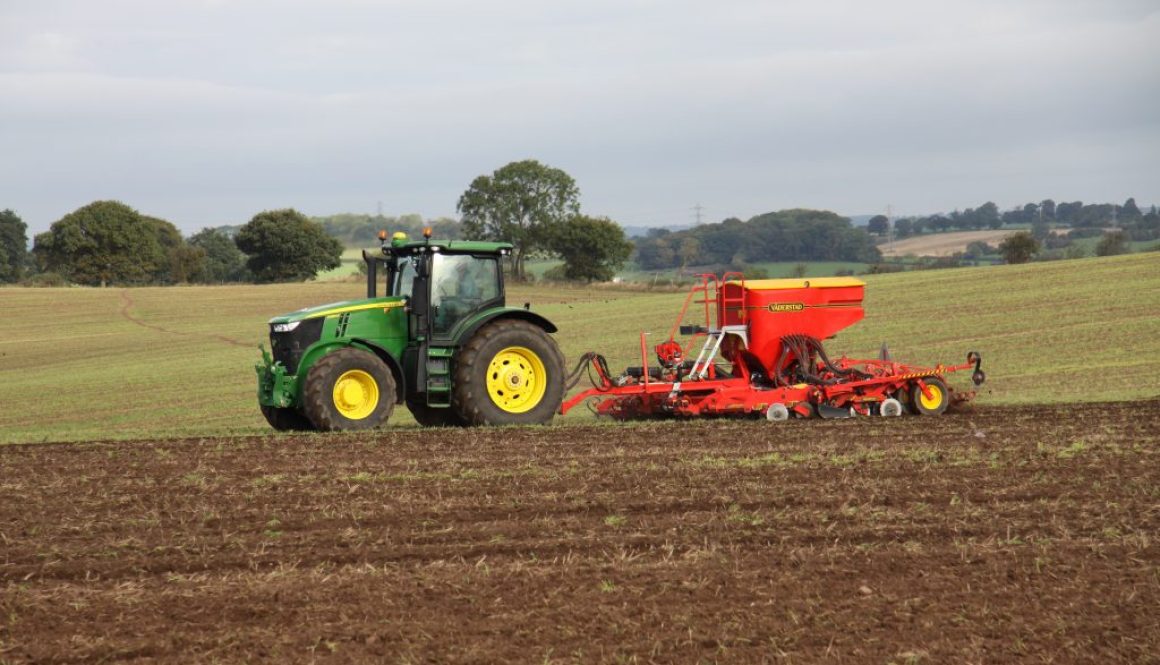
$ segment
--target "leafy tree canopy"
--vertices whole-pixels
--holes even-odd
[[[205,258],[200,271],[190,277],[194,281],[205,283],[245,282],[251,280],[252,276],[246,265],[246,256],[238,248],[230,234],[220,228],[206,228],[189,238],[189,245],[205,252]]]
[[[247,266],[259,282],[279,282],[300,281],[314,278],[319,271],[336,268],[340,265],[343,246],[338,240],[326,234],[322,226],[293,209],[260,212],[239,230],[235,240],[238,248],[248,255]]]
[[[759,215],[745,222],[733,221],[729,223],[707,224],[683,231],[648,236],[637,240],[637,259],[643,269],[663,269],[681,266],[718,264],[739,267],[744,264],[774,261],[843,261],[878,262],[882,257],[866,230],[851,226],[849,219],[827,211],[793,209]]]
[[[11,283],[20,280],[23,275],[27,252],[27,227],[23,220],[10,209],[0,210],[0,283]]]
[[[883,235],[887,233],[890,227],[889,220],[885,215],[876,215],[869,220],[867,226],[867,231],[877,235]]]
[[[143,215],[144,220],[152,226],[162,250],[161,259],[152,281],[162,284],[188,283],[200,273],[207,254],[199,248],[189,246],[182,237],[180,231],[168,221]]]
[[[142,216],[135,210],[118,201],[97,201],[70,213],[53,224],[49,231],[36,236],[33,251],[44,270],[56,272],[75,283],[89,285],[124,284],[143,284],[153,282],[158,275],[166,270],[167,254],[160,237],[169,232],[155,220]]]
[[[998,248],[1000,254],[1007,263],[1012,264],[1026,263],[1036,254],[1040,251],[1040,244],[1030,232],[1022,231],[1010,235],[1001,242]]]
[[[610,219],[575,215],[560,225],[553,235],[549,246],[565,260],[564,275],[567,279],[585,281],[608,281],[630,256],[633,246],[626,237],[623,229]]]
[[[523,280],[525,259],[532,251],[548,249],[554,232],[570,217],[579,213],[579,191],[572,177],[562,170],[544,165],[534,159],[508,163],[490,175],[477,176],[459,199],[457,210],[462,215],[462,232],[465,238],[511,242],[515,247],[513,262],[513,277]]]
[[[1128,249],[1125,236],[1122,231],[1113,231],[1102,236],[1095,248],[1095,254],[1098,256],[1113,256],[1126,253]]]

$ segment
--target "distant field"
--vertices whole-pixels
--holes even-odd
[[[359,267],[362,262],[362,249],[348,249],[343,250],[342,259],[342,264],[337,268],[332,270],[319,273],[317,277],[317,281],[332,281],[346,278],[359,273]]]
[[[97,289],[0,288],[0,442],[217,435],[267,431],[255,404],[255,364],[269,317],[310,305],[361,296],[361,283],[315,282],[289,285]],[[979,399],[985,404],[1085,402],[1160,397],[1160,254],[1152,253],[1099,259],[867,276],[866,319],[828,343],[831,354],[873,356],[886,340],[898,359],[915,363],[960,362],[969,349],[982,352],[989,379]],[[685,294],[607,288],[511,287],[511,303],[530,302],[559,326],[558,340],[570,361],[588,349],[604,352],[614,370],[639,362],[639,331],[649,332],[649,345],[664,340]],[[391,423],[410,424],[405,408],[399,408]],[[584,422],[592,417],[578,409],[565,420]]]
[[[1010,229],[994,230],[940,233],[921,235],[878,245],[884,257],[900,257],[908,255],[923,256],[948,256],[965,250],[970,243],[980,241],[994,245],[1017,231]]]
[[[1143,252],[1148,251],[1154,247],[1160,246],[1160,241],[1153,240],[1149,241],[1129,241],[1124,244],[1128,252]],[[1079,238],[1072,241],[1073,245],[1083,248],[1088,256],[1093,256],[1097,246],[1103,237],[1093,237],[1091,238]]]

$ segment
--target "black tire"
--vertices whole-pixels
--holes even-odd
[[[311,367],[306,376],[303,404],[304,412],[317,429],[325,431],[363,430],[377,427],[386,421],[392,412],[397,398],[395,384],[390,370],[382,360],[370,352],[349,346],[326,354]],[[340,382],[350,387],[353,395],[350,402],[339,403],[342,395],[335,388],[341,389]]]
[[[263,415],[271,427],[277,431],[312,431],[314,427],[310,420],[293,408],[282,408],[259,405]]]
[[[463,427],[465,423],[456,412],[453,407],[445,408],[435,408],[416,400],[407,399],[407,406],[415,420],[424,427]]]
[[[555,341],[542,329],[528,322],[512,319],[500,319],[482,327],[456,354],[452,406],[465,424],[471,426],[521,424],[543,424],[551,421],[559,408],[563,397],[564,359]],[[522,376],[528,381],[506,392],[496,386],[508,380],[519,381]],[[500,377],[507,367],[514,368],[510,373]],[[527,366],[521,365],[521,357],[531,362]],[[542,367],[534,367],[537,359]]]
[[[946,411],[950,401],[950,395],[946,383],[938,377],[930,376],[922,379],[930,391],[937,392],[937,404],[930,400],[926,400],[919,385],[915,383],[910,390],[910,407],[917,413],[924,416],[932,416],[939,415]]]

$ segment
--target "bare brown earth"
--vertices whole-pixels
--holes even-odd
[[[970,231],[926,234],[879,245],[882,255],[888,257],[899,257],[908,255],[923,256],[949,256],[955,253],[964,251],[970,243],[978,241],[996,245],[1017,231],[1007,230],[984,230],[982,231]]]
[[[1155,662],[1160,651],[1160,458],[1160,401],[1060,407],[983,408],[939,417],[829,421],[727,421],[487,430],[390,430],[370,433],[0,447],[0,661],[8,663],[139,662],[855,662],[860,663]]]

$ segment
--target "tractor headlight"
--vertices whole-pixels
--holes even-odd
[[[301,321],[295,321],[287,323],[278,323],[273,325],[272,330],[276,333],[286,333],[291,332],[297,328],[300,325]]]

